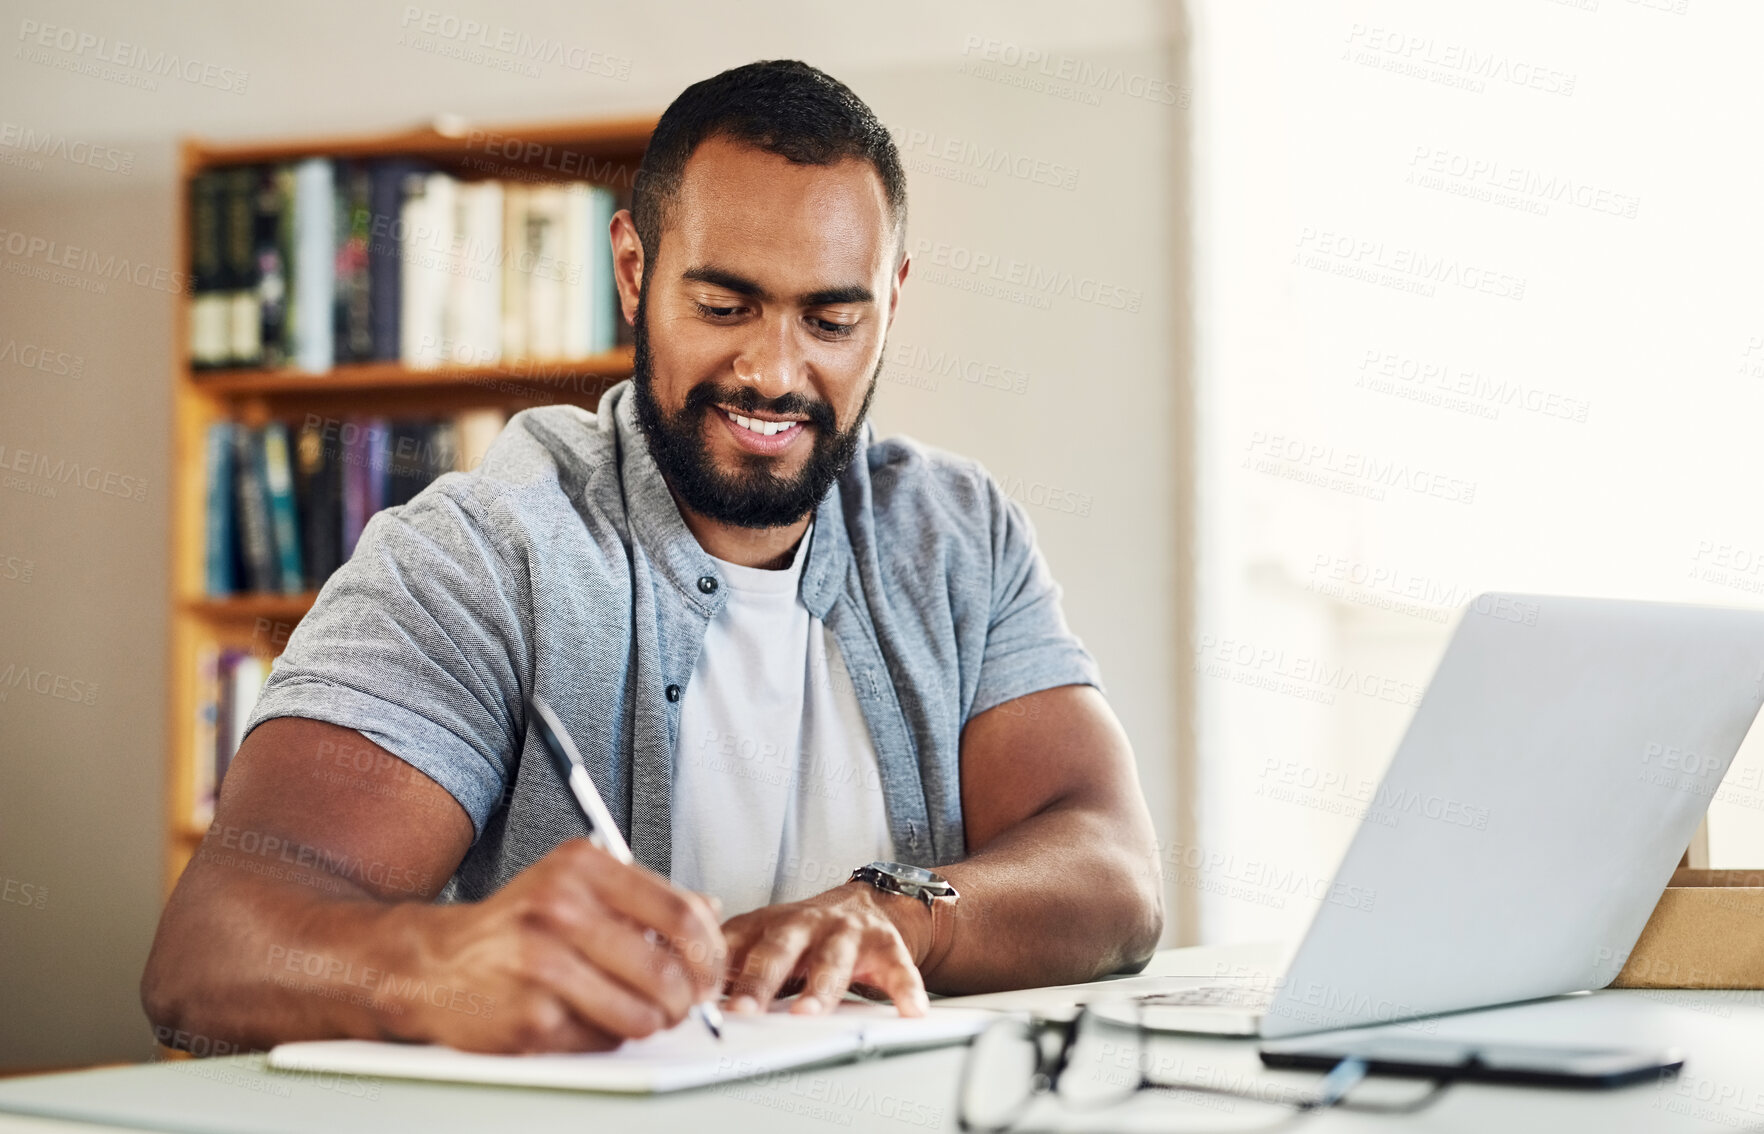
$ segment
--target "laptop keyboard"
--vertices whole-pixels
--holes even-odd
[[[1198,986],[1169,992],[1144,995],[1137,998],[1142,1005],[1149,1006],[1195,1008],[1230,1008],[1261,1012],[1271,1006],[1274,991],[1265,985],[1220,984]]]

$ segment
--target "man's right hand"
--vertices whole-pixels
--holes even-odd
[[[447,1044],[464,1050],[516,1052],[605,1050],[679,1023],[694,1005],[718,993],[724,979],[725,943],[715,915],[704,897],[679,889],[642,867],[623,864],[584,838],[561,844],[482,902],[435,907],[407,905],[400,910],[418,919],[412,968],[430,987],[448,989],[447,995],[401,999],[387,1029],[407,1038]]]
[[[679,1022],[693,1004],[721,990],[726,943],[708,902],[639,867],[623,865],[582,838],[561,844],[481,902],[432,904],[473,844],[474,822],[449,791],[352,729],[286,716],[255,727],[228,770],[213,826],[168,901],[142,981],[143,1006],[158,1032],[190,1050],[258,1049],[289,1041],[348,1037],[438,1042],[474,1051],[598,1050]]]

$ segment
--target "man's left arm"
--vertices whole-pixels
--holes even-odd
[[[760,909],[730,920],[724,927],[731,960],[731,991],[761,1011],[778,992],[803,987],[796,1011],[828,1011],[852,983],[878,988],[910,1015],[923,1009],[923,988],[949,995],[1084,981],[1145,963],[1161,934],[1163,914],[1154,835],[1127,738],[1102,693],[1089,685],[1063,685],[1004,702],[970,718],[961,735],[962,799],[968,858],[937,869],[961,895],[951,908],[928,909],[920,900],[884,893],[864,882],[850,882],[806,901]]]
[[[939,869],[960,893],[951,918],[941,909],[921,923],[934,929],[919,961],[929,988],[949,995],[1084,981],[1124,969],[1144,966],[1163,931],[1163,909],[1154,832],[1127,737],[1102,693],[1089,685],[1068,685],[1027,695],[970,719],[962,738],[962,799],[969,858]],[[900,920],[921,921],[905,909]]]

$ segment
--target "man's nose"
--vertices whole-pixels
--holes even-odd
[[[754,387],[761,396],[769,399],[797,389],[804,378],[803,352],[797,342],[792,320],[782,317],[774,318],[769,316],[755,322],[751,333],[734,359],[734,377],[742,383]]]

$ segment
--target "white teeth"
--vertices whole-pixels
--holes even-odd
[[[735,423],[745,429],[766,436],[778,434],[799,423],[794,421],[784,421],[772,422],[748,417],[725,410],[726,415]]]

